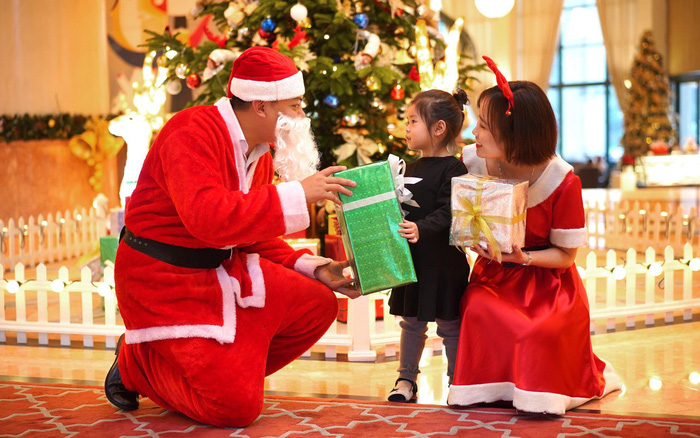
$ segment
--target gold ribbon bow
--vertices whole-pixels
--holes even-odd
[[[492,177],[485,177],[477,181],[476,189],[473,205],[466,196],[459,199],[462,210],[452,210],[453,217],[464,219],[461,229],[454,226],[453,231],[455,243],[462,251],[465,251],[465,246],[460,242],[464,242],[467,228],[471,228],[470,234],[474,243],[478,243],[480,234],[484,235],[493,250],[495,259],[500,263],[502,251],[491,230],[489,223],[494,223],[511,225],[526,219],[526,211],[514,217],[509,217],[489,215],[482,214],[481,200],[484,182],[488,179],[495,179]]]

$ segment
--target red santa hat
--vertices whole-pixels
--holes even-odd
[[[228,98],[235,96],[244,101],[250,102],[254,100],[273,101],[288,99],[302,96],[305,91],[302,73],[297,68],[290,58],[268,47],[253,47],[246,50],[234,61],[228,87]]]

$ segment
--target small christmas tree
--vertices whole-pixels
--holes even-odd
[[[661,143],[667,147],[676,143],[676,132],[673,126],[670,113],[670,87],[668,77],[664,70],[661,56],[655,48],[650,31],[646,31],[642,36],[640,49],[635,58],[631,72],[630,84],[628,91],[627,106],[624,110],[624,134],[621,140],[625,153],[624,159],[630,161],[647,154],[653,144]],[[656,152],[662,152],[664,148],[660,147]]]
[[[303,72],[306,86],[305,112],[310,117],[324,166],[339,162],[350,167],[366,162],[385,159],[390,152],[405,158],[411,155],[402,139],[401,121],[408,100],[429,82],[419,76],[421,44],[416,45],[416,29],[425,33],[430,59],[421,62],[432,78],[433,63],[443,58],[454,65],[436,66],[435,77],[454,77],[453,84],[444,86],[450,93],[458,86],[469,91],[469,71],[483,69],[483,65],[469,65],[468,59],[448,55],[459,53],[456,44],[469,45],[461,28],[453,30],[446,40],[436,29],[435,13],[419,2],[408,0],[319,0],[300,2],[293,0],[235,0],[219,2],[200,2],[195,14],[202,19],[197,29],[188,36],[178,33],[145,31],[152,35],[147,44],[148,48],[164,54],[157,62],[171,71],[168,81],[185,80],[197,97],[188,104],[212,104],[225,94],[233,60],[246,48],[257,45],[270,46],[291,57]]]

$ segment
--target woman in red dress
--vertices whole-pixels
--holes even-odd
[[[592,351],[588,302],[583,283],[574,264],[578,248],[588,244],[579,178],[573,174],[572,167],[556,155],[557,129],[555,117],[545,93],[534,83],[522,81],[507,82],[488,58],[500,84],[483,92],[478,100],[479,120],[473,132],[477,143],[464,148],[463,159],[470,173],[529,181],[525,247],[514,245],[512,253],[503,253],[501,263],[496,261],[491,247],[472,246],[479,256],[472,270],[469,286],[461,302],[462,321],[454,379],[448,397],[448,404],[465,406],[483,402],[512,401],[515,408],[521,411],[562,415],[568,410],[620,388],[620,380],[610,365],[597,357]]]

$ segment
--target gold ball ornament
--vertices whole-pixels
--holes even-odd
[[[380,82],[374,74],[370,74],[365,80],[365,84],[369,90],[373,91],[377,91],[381,88],[381,84]]]
[[[312,23],[311,22],[310,17],[307,16],[305,19],[298,22],[299,26],[302,28],[308,29],[312,27]]]

